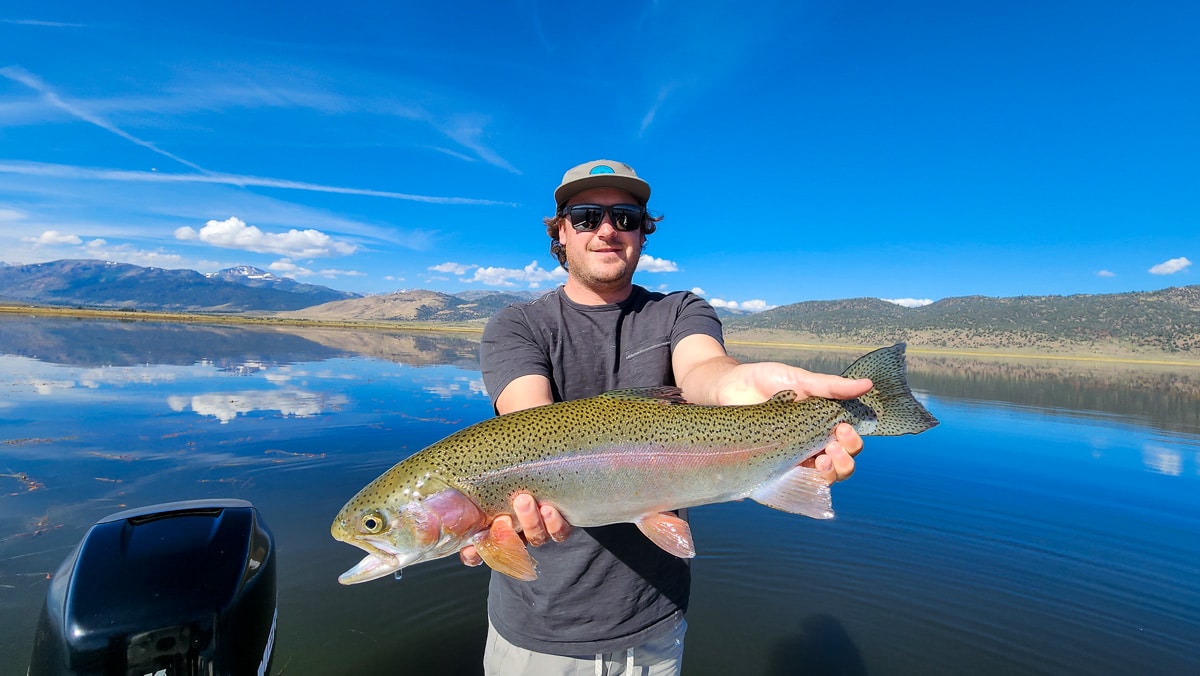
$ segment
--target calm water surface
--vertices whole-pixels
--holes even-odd
[[[698,549],[685,667],[686,674],[1200,674],[1200,369],[1093,365],[1052,362],[1005,363],[913,356],[909,381],[943,424],[920,437],[869,439],[856,476],[834,488],[835,520],[815,521],[746,503],[700,507],[691,518]],[[360,559],[360,551],[330,539],[328,527],[335,513],[359,488],[403,457],[492,413],[477,370],[475,341],[450,335],[226,327],[40,318],[0,317],[0,674],[24,674],[48,576],[95,521],[121,509],[183,499],[230,497],[253,501],[277,538],[280,615],[274,674],[477,673],[483,646],[487,573],[447,560],[411,567],[399,582],[388,579],[342,588],[335,577]],[[825,372],[840,372],[856,355],[795,351],[780,355],[745,351],[742,358],[783,360]]]

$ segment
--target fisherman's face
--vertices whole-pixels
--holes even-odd
[[[594,232],[579,232],[572,227],[568,219],[563,219],[559,227],[559,239],[565,250],[569,274],[591,289],[607,291],[617,290],[631,284],[644,242],[644,236],[640,229],[624,232],[613,228],[611,213],[606,212],[600,225]],[[637,204],[637,200],[631,195],[621,190],[610,188],[594,188],[575,195],[567,202],[566,207],[582,204],[609,206],[619,204]]]

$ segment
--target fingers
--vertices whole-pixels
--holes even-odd
[[[827,445],[823,454],[828,465],[824,467],[819,466],[825,477],[831,484],[849,478],[855,470],[855,461],[853,456],[862,450],[863,445],[862,439],[852,427],[844,422],[835,427],[834,437]]]
[[[527,493],[521,493],[514,497],[512,504],[518,522],[520,526],[520,530],[529,544],[536,547],[544,544],[548,537],[548,533],[535,499]]]
[[[545,526],[551,539],[556,542],[561,542],[568,536],[571,531],[571,526],[561,515],[557,509],[550,505],[541,505],[540,510]]]
[[[476,567],[482,564],[482,559],[478,554],[474,546],[469,544],[468,546],[459,551],[460,559],[463,564],[469,567]]]
[[[852,456],[857,455],[862,449],[864,445],[861,437],[855,429],[848,423],[840,423],[835,429],[835,440]]]
[[[513,498],[513,505],[522,533],[529,544],[533,546],[541,546],[549,538],[559,543],[568,536],[571,530],[571,526],[552,505],[539,504],[530,494],[522,493]]]
[[[849,379],[834,375],[811,373],[806,381],[804,390],[807,396],[815,396],[843,400],[855,398],[867,393],[874,385],[870,379]]]
[[[803,464],[814,468],[820,472],[824,480],[831,484],[848,478],[855,472],[855,461],[853,456],[862,451],[863,445],[861,437],[849,424],[841,423],[835,429],[833,437],[828,443],[823,451]]]

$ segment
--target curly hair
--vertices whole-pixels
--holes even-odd
[[[566,216],[565,211],[561,211],[554,216],[544,218],[543,221],[546,227],[547,234],[551,240],[549,248],[550,252],[558,261],[560,265],[564,270],[568,269],[566,250],[558,238],[560,223]],[[655,216],[648,213],[641,229],[643,237],[656,232],[657,223],[663,219],[662,215]]]

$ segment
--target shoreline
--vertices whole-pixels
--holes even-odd
[[[306,328],[361,329],[456,334],[483,334],[483,322],[446,323],[414,320],[339,320],[305,319],[254,314],[210,314],[206,313],[59,307],[0,304],[0,315],[21,315],[129,321],[149,321],[260,326],[278,326]],[[970,357],[992,359],[1062,361],[1161,366],[1200,367],[1200,358],[1176,357],[1167,353],[1140,355],[1112,355],[1050,352],[1046,351],[1008,352],[987,348],[948,348],[910,344],[906,351],[913,355]],[[865,352],[882,346],[832,342],[828,343],[793,341],[780,336],[780,341],[726,338],[726,345],[747,348],[789,350],[821,350]]]

